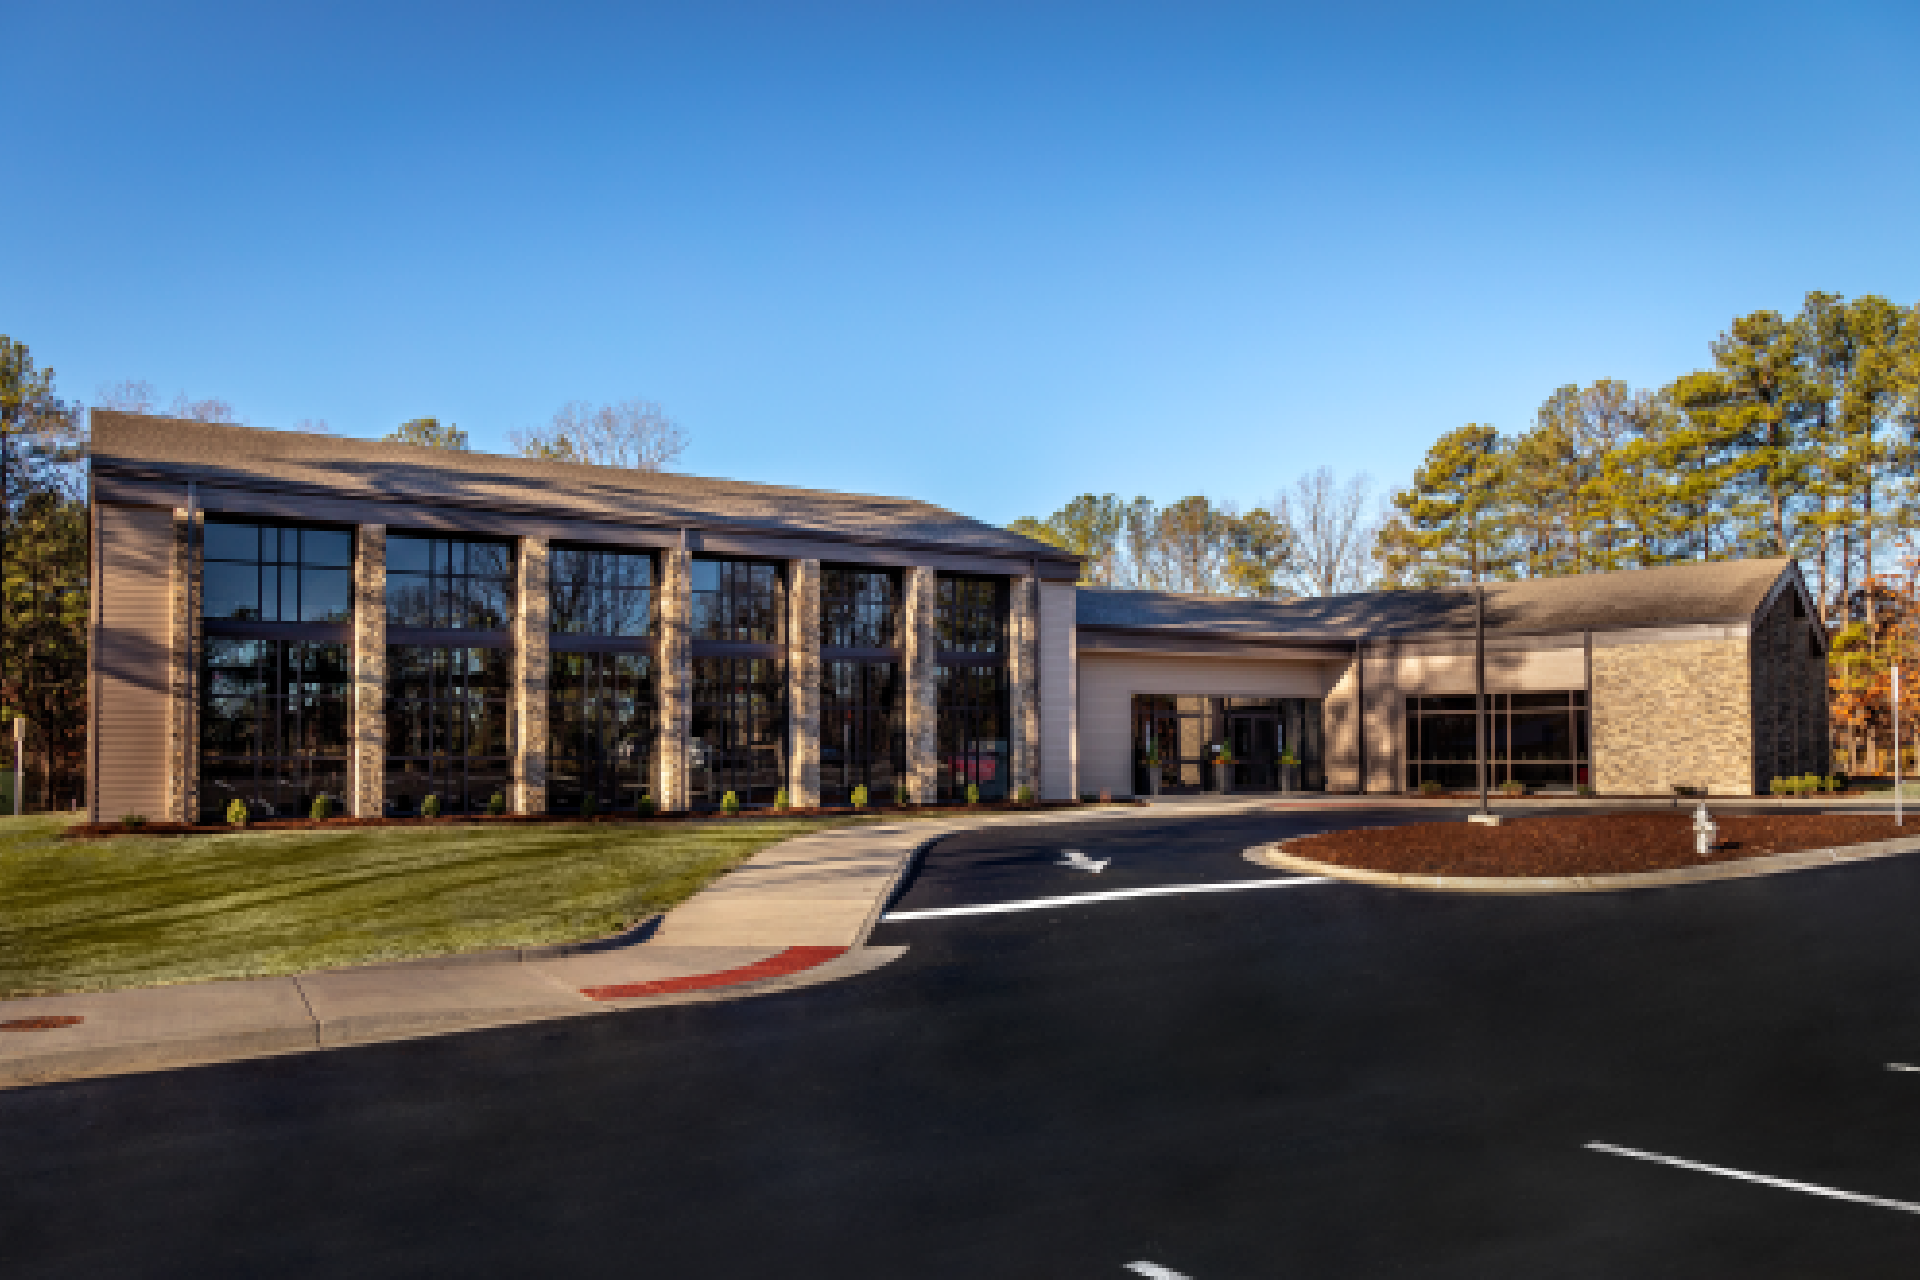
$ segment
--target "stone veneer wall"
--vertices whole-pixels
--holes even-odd
[[[821,666],[820,621],[821,562],[815,558],[788,561],[788,607],[787,688],[789,745],[787,786],[791,805],[812,808],[820,803]],[[879,802],[890,797],[874,797]]]
[[[549,744],[549,710],[550,544],[545,538],[521,537],[518,548],[513,632],[514,646],[513,723],[515,811],[522,814],[544,814],[547,810],[547,764]]]
[[[195,683],[200,668],[201,634],[197,625],[201,601],[200,547],[195,544],[204,540],[204,512],[196,511],[190,524],[187,509],[177,509],[174,514],[169,586],[168,759],[167,794],[168,813],[159,816],[163,821],[197,822],[199,797],[198,710]]]
[[[385,704],[387,678],[386,525],[360,525],[355,543],[351,669],[352,675],[349,767],[352,791],[348,807],[355,817],[380,817],[384,811],[384,786],[386,735]]]
[[[1019,788],[1030,787],[1039,795],[1038,625],[1035,578],[1022,576],[1011,578],[1009,594],[1009,713],[1011,721],[1010,765],[1011,798],[1017,796]]]
[[[937,797],[937,723],[936,620],[937,608],[936,569],[916,566],[902,574],[905,593],[904,627],[905,631],[904,660],[906,684],[906,762],[910,802],[931,805]]]
[[[1602,794],[1670,794],[1673,784],[1705,787],[1712,795],[1750,795],[1754,779],[1751,678],[1747,637],[1715,633],[1690,638],[1632,643],[1625,638],[1597,637],[1593,652],[1592,755],[1595,790]]]
[[[1773,778],[1828,773],[1832,770],[1827,694],[1827,662],[1815,630],[1818,626],[1795,584],[1790,582],[1755,624],[1752,639],[1754,740],[1755,752],[1753,785],[1757,793],[1766,794]]]
[[[659,629],[657,659],[659,805],[662,810],[683,810],[690,807],[690,782],[688,764],[691,724],[691,651],[689,630],[691,609],[691,553],[684,547],[673,547],[662,552],[658,615]]]

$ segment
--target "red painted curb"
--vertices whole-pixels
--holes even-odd
[[[71,1015],[49,1015],[0,1021],[0,1031],[10,1031],[17,1032],[51,1030],[77,1025],[84,1021],[83,1016]]]
[[[590,999],[607,1000],[662,995],[728,986],[771,977],[783,976],[814,967],[845,954],[849,948],[824,946],[792,946],[776,955],[743,967],[710,973],[646,982],[584,988],[581,993]]]

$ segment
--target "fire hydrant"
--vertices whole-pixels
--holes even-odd
[[[1703,800],[1696,810],[1693,823],[1697,854],[1703,858],[1711,854],[1717,841],[1719,830]]]

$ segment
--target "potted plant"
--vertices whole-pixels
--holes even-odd
[[[737,817],[741,810],[741,804],[735,791],[728,791],[723,795],[720,808],[723,814],[728,817]]]
[[[1235,758],[1230,744],[1224,743],[1219,745],[1216,751],[1216,757],[1218,776],[1218,789],[1221,794],[1230,794],[1232,790],[1232,772]]]
[[[1145,756],[1148,778],[1148,795],[1157,799],[1160,795],[1162,782],[1160,771],[1161,760],[1157,744],[1149,744]]]
[[[1279,757],[1282,791],[1290,796],[1295,787],[1296,771],[1300,763],[1296,754],[1289,748],[1283,748]]]
[[[1500,784],[1500,789],[1503,795],[1509,798],[1517,798],[1525,795],[1525,784],[1519,780],[1509,779]]]
[[[852,807],[858,810],[864,810],[869,805],[869,795],[868,788],[864,784],[855,786],[850,797]]]

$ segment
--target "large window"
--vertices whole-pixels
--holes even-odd
[[[314,798],[324,795],[341,805],[346,797],[350,732],[350,622],[352,614],[353,533],[343,530],[215,519],[203,526],[203,561],[199,818],[221,822],[234,799],[244,800],[257,818],[307,817]]]
[[[210,523],[204,527],[203,617],[225,621],[285,623],[344,623],[351,620],[353,534],[340,530],[270,526],[247,523]]]
[[[858,649],[893,648],[899,644],[899,619],[900,599],[898,574],[889,571],[826,567],[821,574],[821,645],[823,649],[848,648]]]
[[[1155,768],[1161,794],[1195,793],[1219,788],[1221,779],[1217,763],[1222,746],[1232,747],[1231,786],[1235,791],[1324,790],[1323,705],[1319,699],[1158,695],[1136,695],[1132,698],[1135,793],[1144,795],[1153,789]]]
[[[1006,649],[1007,581],[1002,578],[981,578],[942,574],[937,581],[937,607],[936,614],[937,646],[941,652],[978,655],[1001,655]]]
[[[981,800],[1007,799],[1010,761],[1007,675],[1003,665],[975,664],[939,665],[936,670],[938,707],[937,730],[937,797],[948,802],[966,800],[968,786],[977,786]]]
[[[642,798],[652,795],[656,714],[653,658],[650,654],[588,651],[555,653],[551,656],[548,797],[550,807],[558,812],[577,812],[585,798],[592,795],[597,813],[633,811]]]
[[[315,798],[325,795],[339,804],[347,793],[350,667],[348,645],[210,635],[204,639],[205,666],[202,690],[200,820],[222,822],[233,800],[245,800],[254,816],[264,819],[308,817]]]
[[[548,804],[556,812],[576,812],[590,795],[598,812],[629,812],[654,792],[654,741],[657,711],[653,625],[655,566],[651,553],[555,546],[550,557],[550,639]]]
[[[694,641],[772,644],[785,643],[785,590],[781,566],[772,563],[695,559],[691,566],[691,636]]]
[[[848,804],[854,787],[867,786],[872,803],[891,802],[896,787],[906,782],[905,711],[904,688],[900,665],[894,662],[822,660],[820,782],[823,803]]]
[[[550,629],[554,634],[596,637],[646,637],[653,631],[654,561],[650,554],[578,548],[554,547],[550,557]]]
[[[399,644],[388,646],[386,789],[387,811],[399,815],[416,814],[428,795],[438,796],[442,813],[482,812],[496,793],[505,797],[511,782],[513,757],[509,710],[511,654],[505,648]]]
[[[786,777],[786,719],[784,662],[769,658],[694,657],[693,662],[693,694],[689,767],[691,800],[697,806],[718,806],[729,791],[744,805],[772,804]]]
[[[1515,780],[1533,787],[1569,788],[1589,782],[1588,709],[1584,690],[1488,694],[1488,786]],[[1410,698],[1406,700],[1407,787],[1412,790],[1429,781],[1454,790],[1478,786],[1475,698],[1469,694]]]
[[[514,605],[514,563],[512,546],[503,542],[391,533],[387,539],[387,603],[389,628],[441,631],[448,630],[503,631],[511,625]]]

